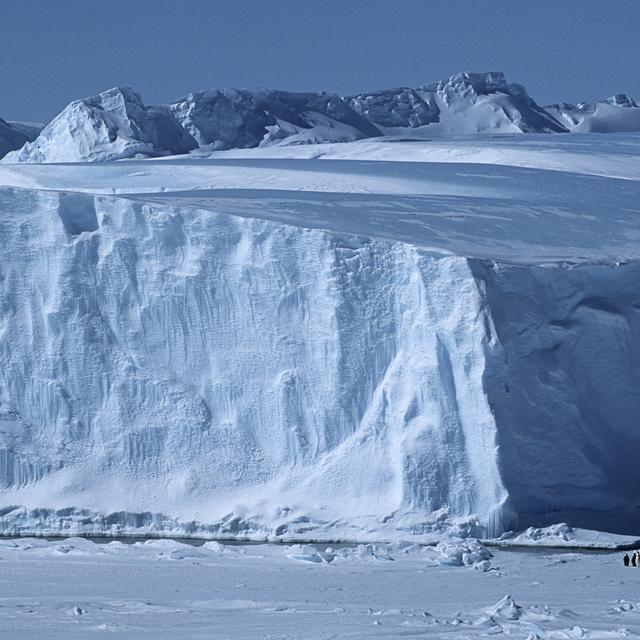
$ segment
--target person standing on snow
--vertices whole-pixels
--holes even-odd
[[[629,566],[630,560],[629,556],[626,552],[623,558],[624,566]]]

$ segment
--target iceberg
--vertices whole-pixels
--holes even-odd
[[[625,94],[616,94],[604,100],[595,102],[581,103],[577,105],[562,103],[545,107],[546,111],[551,114],[569,130],[578,133],[586,133],[590,132],[599,133],[631,132],[640,130],[640,106],[631,98]]]
[[[355,110],[366,116],[387,135],[434,136],[485,133],[559,133],[568,131],[555,117],[536,104],[522,85],[507,82],[502,72],[475,73],[465,72],[454,75],[447,80],[412,89],[405,88],[352,96],[348,100]]]
[[[7,155],[4,160],[10,163],[21,162],[34,163],[73,162],[113,160],[138,156],[149,157],[185,153],[197,147],[197,143],[174,119],[168,107],[147,107],[139,94],[128,88],[117,87],[90,98],[75,101],[70,104],[44,128],[33,142],[26,142],[22,148]]]

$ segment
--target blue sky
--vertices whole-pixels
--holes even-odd
[[[624,91],[640,100],[640,0],[112,0],[0,0],[0,67],[3,89],[0,95],[0,117],[45,122],[71,101],[117,85],[130,85],[140,91],[148,104],[166,102],[198,89],[214,87],[270,87],[297,90],[327,90],[345,93],[401,85],[417,85],[441,79],[461,70],[503,70],[511,81],[523,83],[538,102],[591,100]]]

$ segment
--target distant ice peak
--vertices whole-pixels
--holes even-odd
[[[426,85],[424,89],[432,91],[438,91],[442,93],[454,92],[460,94],[467,93],[471,91],[478,95],[485,95],[498,92],[509,93],[509,87],[503,72],[467,72],[456,73],[447,80]]]
[[[606,103],[607,102],[612,105],[617,106],[629,108],[633,108],[638,107],[638,104],[631,98],[627,95],[623,93],[619,93],[613,95],[606,99]]]

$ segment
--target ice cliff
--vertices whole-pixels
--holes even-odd
[[[633,141],[626,143],[616,170],[610,148],[593,143],[591,174],[532,168],[567,154],[563,146],[540,155],[536,141],[517,147],[532,167],[386,161],[369,153],[369,161],[269,161],[257,149],[248,161],[149,161],[97,165],[1,167],[0,174],[0,527],[1,531],[163,531],[175,534],[297,538],[379,539],[433,535],[453,526],[456,533],[483,535],[564,521],[572,525],[628,532],[640,525],[637,417],[640,413],[640,267],[637,164],[627,164]],[[424,158],[425,143],[397,143],[401,152]]]
[[[257,523],[265,530],[286,527],[289,520],[322,523],[340,520],[352,527],[366,529],[399,511],[492,517],[506,495],[496,465],[496,426],[483,389],[484,365],[493,340],[483,297],[465,258],[436,259],[404,244],[342,239],[324,231],[313,231],[257,220],[80,195],[3,191],[0,208],[15,212],[2,222],[0,357],[0,479],[3,503],[132,512],[150,511],[217,524],[230,512]]]

